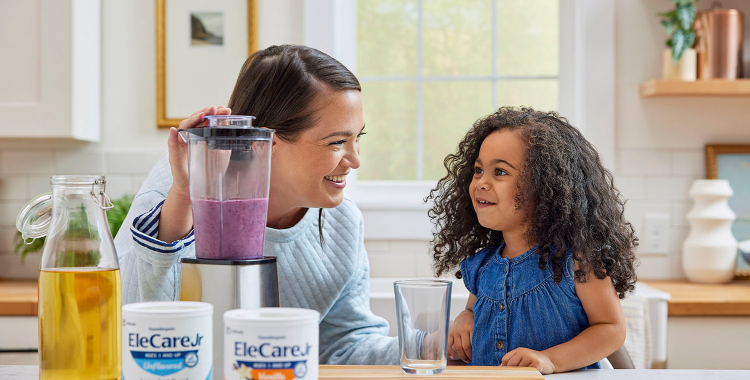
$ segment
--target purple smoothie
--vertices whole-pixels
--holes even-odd
[[[263,256],[264,238],[266,223],[267,205],[268,199],[249,199],[247,200],[229,200],[225,201],[207,200],[193,200],[192,205],[196,250],[196,257],[204,259],[231,259],[235,260],[259,258]]]

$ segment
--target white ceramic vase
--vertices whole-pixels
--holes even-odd
[[[736,218],[736,214],[729,208],[728,199],[734,194],[727,180],[695,180],[688,194],[694,199],[694,205],[687,215],[690,226],[690,232],[683,245],[683,268],[687,277],[691,282],[704,283],[725,283],[732,280],[735,272],[738,243],[731,230],[732,223]]]

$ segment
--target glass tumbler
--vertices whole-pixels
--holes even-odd
[[[445,280],[403,280],[394,282],[394,286],[400,353],[400,365],[407,374],[428,375],[443,373],[447,364],[447,348],[452,282]]]

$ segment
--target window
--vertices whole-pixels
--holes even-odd
[[[356,73],[363,87],[363,100],[369,133],[361,142],[361,160],[368,163],[357,170],[358,181],[434,181],[444,176],[443,158],[452,152],[473,122],[503,105],[529,105],[542,110],[555,110],[559,109],[560,67],[560,0],[357,0]]]
[[[365,88],[363,94],[366,119],[370,133],[362,139],[362,167],[351,173],[347,193],[363,212],[366,227],[364,239],[429,240],[433,226],[427,217],[423,200],[436,181],[422,172],[422,180],[417,180],[417,162],[425,169],[425,158],[417,159],[417,140],[425,150],[424,141],[417,139],[417,101],[421,99],[423,109],[432,102],[427,96],[452,96],[457,90],[449,86],[455,82],[478,82],[480,76],[496,90],[482,96],[472,94],[453,97],[463,102],[468,98],[480,100],[453,105],[451,98],[442,102],[433,116],[422,113],[422,139],[426,120],[436,120],[448,126],[446,135],[456,128],[455,139],[438,155],[438,166],[477,117],[491,113],[497,104],[529,104],[540,109],[558,109],[597,147],[606,167],[613,168],[615,151],[615,79],[615,0],[576,0],[542,1],[516,0],[479,2],[467,0],[451,2],[430,0],[413,1],[397,0],[305,0],[303,4],[303,43],[330,54],[355,72]],[[444,68],[423,64],[431,53],[422,37],[422,98],[417,97],[418,80],[411,80],[411,87],[395,85],[417,77],[419,11],[426,14],[434,4],[454,5],[439,20],[452,20],[457,12],[463,13],[490,3],[491,14],[496,30],[487,37],[495,49],[494,74],[454,73]],[[542,26],[557,25],[557,37],[516,40],[506,31],[507,36],[500,36],[500,19],[524,27],[538,24],[528,21],[529,14],[539,16],[539,12],[550,12]],[[403,13],[393,12],[392,17],[412,18],[408,24],[404,19],[382,20],[367,27],[398,30],[399,38],[394,41],[384,39],[366,42],[357,33],[371,33],[362,29],[357,16],[363,8],[373,13],[402,9]],[[545,58],[556,61],[557,73],[502,72],[497,68],[502,59],[517,59],[519,70],[528,70],[532,64],[543,63]],[[439,81],[449,94],[429,94],[423,86],[436,76],[467,76],[472,78]],[[550,91],[532,87],[509,87],[508,84],[540,83],[545,80],[556,83]],[[412,94],[412,98],[396,98],[397,93],[377,89],[389,86]],[[508,51],[514,46],[525,48],[527,44],[539,49],[513,55]],[[360,54],[358,44],[369,44],[372,52],[368,57]],[[466,38],[452,44],[460,46],[484,43]],[[484,100],[477,110],[463,111]],[[452,31],[444,34],[445,41],[457,34]],[[382,173],[397,173],[391,177],[404,180],[389,179]],[[461,69],[474,62],[459,62]],[[406,63],[412,65],[412,72],[405,72]],[[500,46],[500,41],[509,41],[510,47]],[[467,22],[466,29],[481,27]],[[536,3],[549,5],[531,9]],[[458,57],[458,49],[450,53]],[[395,73],[396,66],[404,72]],[[377,57],[382,64],[374,65]],[[374,72],[379,66],[383,72]],[[382,79],[399,77],[389,81]]]

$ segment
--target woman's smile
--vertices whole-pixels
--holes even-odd
[[[335,175],[325,176],[324,178],[325,182],[334,187],[338,189],[343,189],[346,185],[346,174],[342,175]]]

